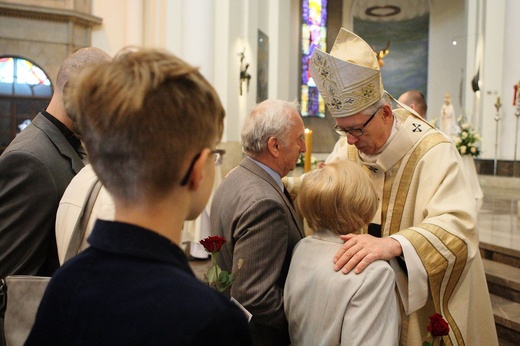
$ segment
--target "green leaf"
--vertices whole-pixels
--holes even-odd
[[[218,282],[222,284],[224,284],[228,282],[229,278],[229,273],[228,275],[227,271],[221,271],[219,277]]]
[[[221,270],[218,265],[214,265],[216,266],[212,266],[208,269],[207,278],[207,282],[210,283],[214,283],[218,281],[219,275],[221,272]]]

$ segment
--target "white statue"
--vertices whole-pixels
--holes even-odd
[[[445,96],[445,100],[443,105],[441,109],[440,120],[440,130],[445,134],[450,137],[454,136],[455,128],[453,125],[455,121],[454,108],[451,103],[450,94],[446,92]]]

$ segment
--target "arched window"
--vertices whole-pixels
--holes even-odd
[[[48,77],[42,69],[32,62],[19,57],[8,56],[0,57],[0,152],[3,151],[12,140],[36,115],[41,110],[47,107],[53,92],[52,86]]]
[[[302,16],[301,39],[301,45],[302,49],[301,54],[302,58],[301,73],[301,92],[300,99],[302,116],[312,116],[325,117],[325,103],[309,73],[309,62],[314,49],[317,48],[326,51],[327,28],[327,0],[302,0]]]

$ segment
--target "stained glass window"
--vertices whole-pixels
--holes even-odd
[[[42,69],[30,61],[22,58],[11,56],[0,57],[0,154],[21,130],[22,131],[41,110],[46,108],[52,95],[53,91],[51,83],[49,79]]]
[[[314,116],[325,117],[325,104],[313,80],[310,75],[309,68],[310,58],[314,49],[318,48],[326,52],[327,22],[327,0],[302,0],[302,27],[301,31],[302,45],[301,85],[301,112],[302,116]]]
[[[41,68],[29,61],[21,58],[13,57],[0,57],[0,95],[48,97],[52,95],[52,87],[49,79]]]

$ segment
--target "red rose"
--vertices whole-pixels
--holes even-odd
[[[449,326],[447,322],[443,319],[442,315],[438,314],[439,313],[434,313],[433,315],[429,317],[430,321],[429,325],[427,327],[427,331],[434,337],[448,335],[449,333]]]
[[[208,252],[212,253],[213,252],[219,252],[226,241],[227,240],[223,237],[215,236],[211,236],[201,240],[200,242]]]

